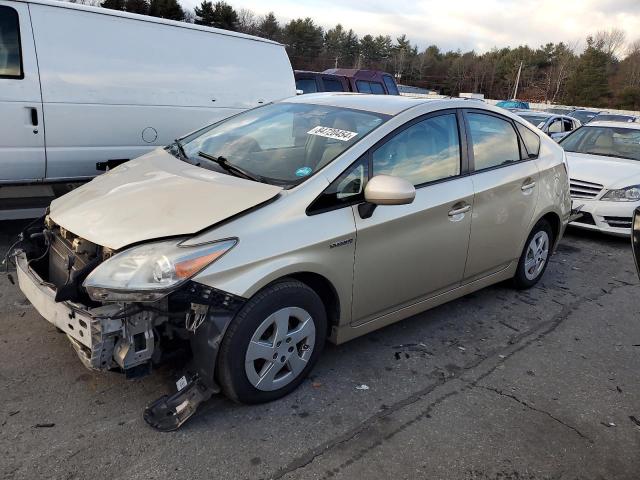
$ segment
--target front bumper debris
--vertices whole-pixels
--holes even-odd
[[[210,398],[215,391],[209,387],[196,375],[187,380],[186,374],[177,382],[178,386],[178,391],[170,396],[164,395],[146,407],[143,416],[144,420],[152,427],[158,430],[167,432],[176,430],[195,414],[199,405]]]
[[[38,269],[33,262],[47,263],[46,253],[26,241],[24,250],[14,251],[19,287],[41,316],[66,334],[82,362],[88,368],[101,371],[119,368],[130,378],[149,374],[153,364],[159,363],[166,353],[172,354],[186,344],[192,358],[184,368],[185,374],[177,392],[169,396],[165,395],[145,408],[144,419],[149,425],[161,431],[175,430],[196,413],[198,406],[220,390],[214,376],[218,350],[228,325],[247,300],[195,282],[188,282],[185,286],[152,305],[115,303],[111,304],[82,303],[74,299],[83,297],[77,284],[67,289],[72,293],[62,300],[59,293],[74,280],[73,274],[62,287],[47,280],[47,270]],[[47,245],[51,246],[51,237],[46,233]],[[63,255],[61,261],[67,265],[68,258]]]

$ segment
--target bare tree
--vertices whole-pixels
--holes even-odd
[[[243,33],[255,35],[258,33],[259,27],[259,20],[255,13],[248,9],[243,9],[238,10],[238,30]]]
[[[594,38],[596,45],[601,45],[603,50],[609,57],[618,59],[620,54],[622,53],[626,38],[625,32],[621,29],[613,28],[608,31],[601,31],[597,32]]]

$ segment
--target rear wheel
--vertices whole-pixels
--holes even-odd
[[[551,247],[553,239],[553,232],[547,220],[541,219],[533,228],[527,240],[519,262],[517,270],[513,280],[516,288],[525,289],[532,287],[539,281],[547,267],[551,251]]]
[[[274,400],[291,392],[303,381],[316,362],[324,345],[326,333],[326,314],[323,303],[317,294],[305,284],[296,280],[286,280],[267,287],[252,297],[236,316],[229,327],[221,345],[218,363],[218,380],[224,392],[229,398],[242,403],[259,403]]]

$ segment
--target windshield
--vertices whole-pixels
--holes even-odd
[[[199,166],[279,185],[290,186],[300,183],[333,160],[386,120],[388,116],[374,113],[320,105],[292,103],[277,103],[247,111],[197,132],[182,140],[183,155],[176,148],[168,150],[173,154]]]
[[[523,119],[527,121],[537,127],[540,123],[542,123],[546,122],[549,117],[544,115],[530,115],[526,114],[528,115],[520,115]]]
[[[621,128],[593,126],[583,126],[567,137],[560,142],[565,151],[637,160],[640,160],[640,129]]]
[[[611,121],[632,122],[634,119],[634,117],[625,115],[605,114],[601,114],[596,117],[595,116],[595,121]]]

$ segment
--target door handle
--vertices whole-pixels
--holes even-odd
[[[36,108],[30,108],[31,122],[34,127],[37,127],[39,122],[38,121],[38,112]]]
[[[537,182],[533,181],[530,183],[526,184],[521,187],[521,190],[524,192],[530,190],[535,187],[536,183]]]
[[[458,208],[453,209],[448,212],[448,216],[451,217],[468,212],[470,210],[471,206],[467,204]]]

